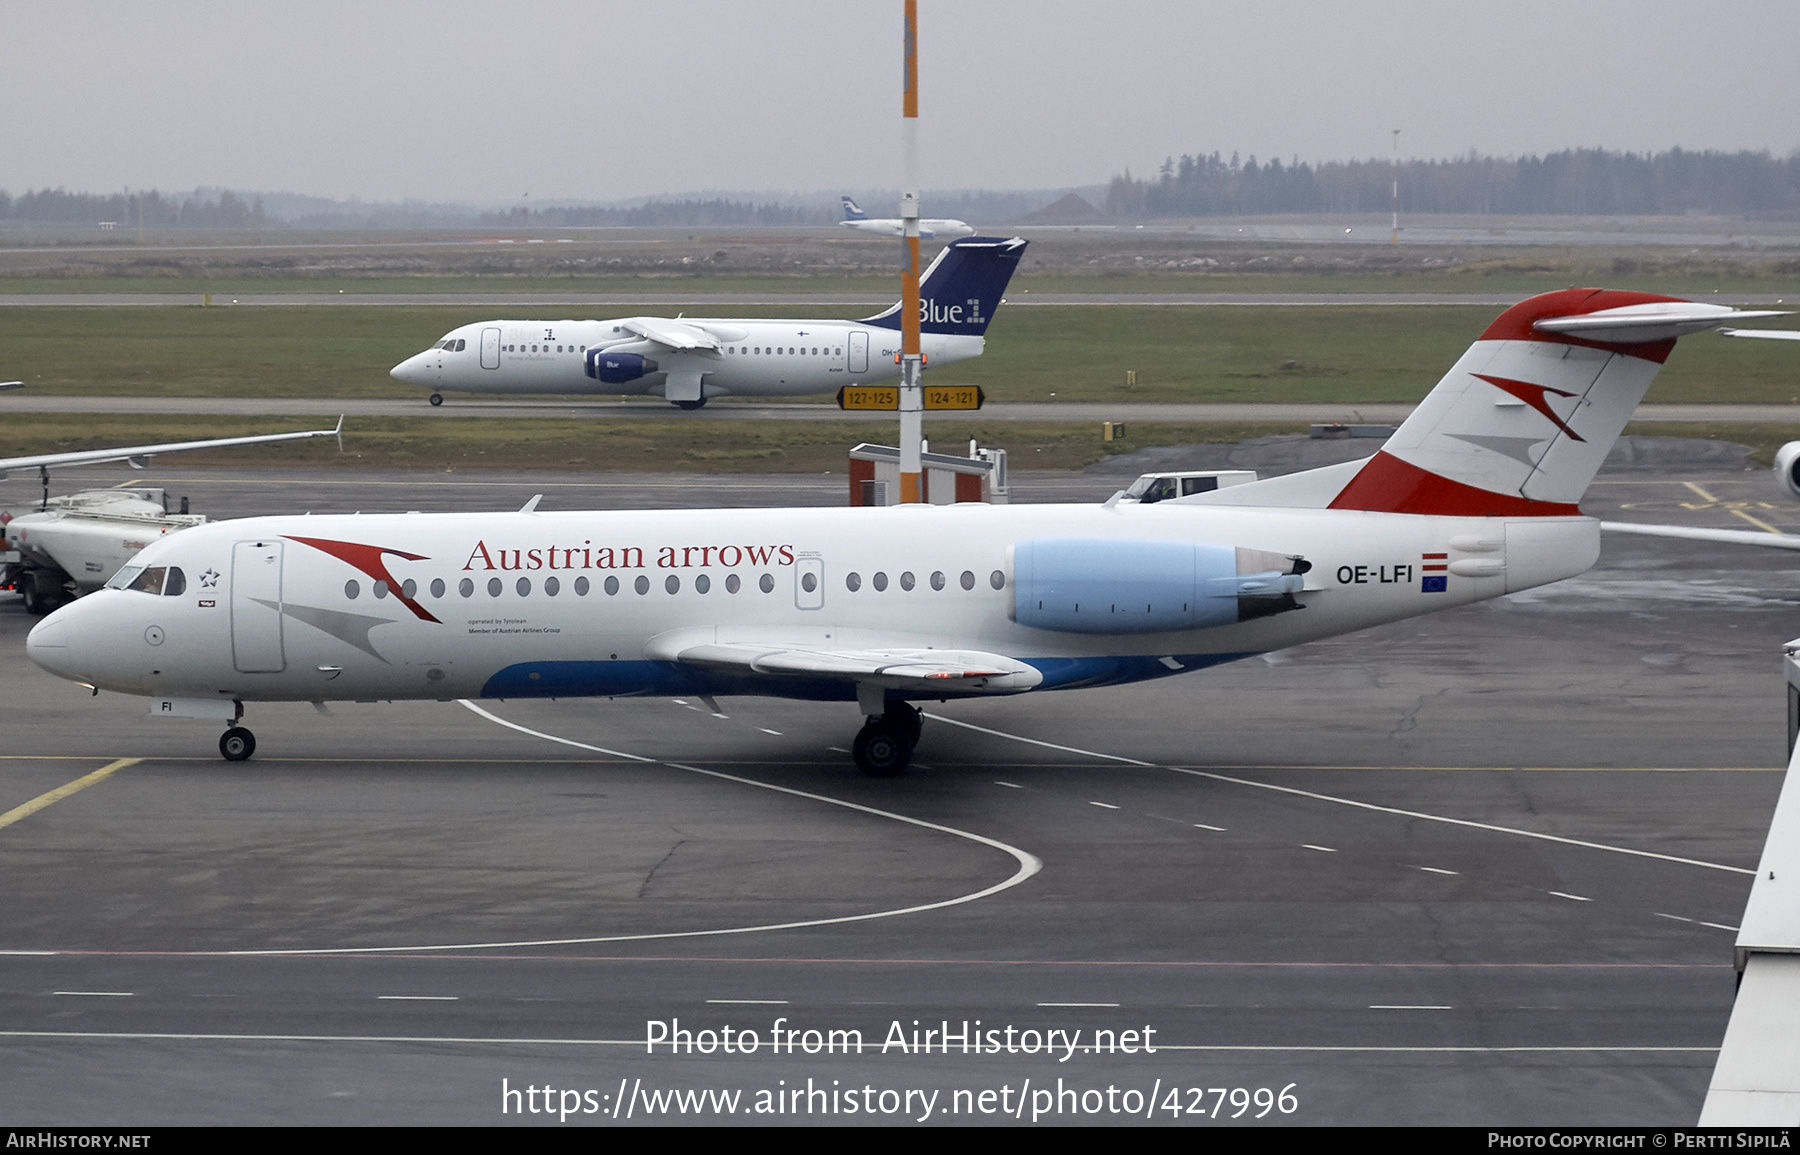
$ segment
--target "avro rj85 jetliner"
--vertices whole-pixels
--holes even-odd
[[[834,509],[536,512],[391,516],[265,517],[200,526],[150,545],[105,588],[55,612],[29,634],[28,653],[43,668],[85,685],[150,698],[154,714],[220,718],[226,758],[248,758],[255,740],[239,722],[246,703],[274,701],[752,694],[856,703],[867,720],[853,745],[856,764],[873,776],[900,772],[921,729],[914,701],[1050,691],[1165,677],[1571,577],[1596,561],[1600,529],[1576,505],[1678,336],[1742,318],[1728,308],[1630,292],[1572,289],[1533,297],[1498,317],[1373,458],[1151,504],[914,506]]]
[[[430,403],[441,404],[443,391],[578,394],[660,395],[683,409],[698,409],[709,397],[727,394],[765,396],[834,392],[845,385],[877,382],[899,377],[900,305],[865,320],[703,319],[637,317],[595,321],[491,321],[462,326],[390,371],[394,378],[431,389]],[[1028,242],[1021,239],[970,237],[942,249],[920,282],[922,348],[930,365],[944,365],[981,355],[985,332]]]

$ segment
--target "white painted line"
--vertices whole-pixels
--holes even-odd
[[[135,992],[89,991],[53,991],[52,994],[56,996],[81,997],[134,997]]]
[[[1218,827],[1200,823],[1194,823],[1193,826],[1197,828],[1218,832],[1225,832],[1227,828]]]
[[[384,995],[377,996],[378,1000],[393,1001],[459,1001],[460,996],[430,996],[408,995]]]
[[[1660,912],[1653,912],[1656,916],[1686,923],[1693,923],[1697,920]]]
[[[1116,1002],[1040,1002],[1035,1005],[1041,1008],[1116,1008],[1122,1005]]]
[[[1089,801],[1091,806],[1115,810],[1121,809],[1115,805],[1096,801]]]
[[[1303,848],[1324,852],[1336,853],[1338,851],[1334,848],[1311,844],[1302,844]]]
[[[757,729],[764,733],[776,736],[783,736],[780,731],[762,727],[757,727]]]
[[[826,804],[973,841],[1010,855],[1019,866],[1010,877],[986,888],[952,898],[913,906],[829,918],[704,930],[521,941],[378,947],[244,950],[225,952],[236,957],[342,955],[575,945],[743,934],[842,924],[921,913],[974,902],[1018,886],[1042,870],[1043,862],[1032,854],[987,836],[849,801],[707,769],[610,749],[534,730],[501,717],[466,699],[458,704],[490,722],[546,741],[634,762],[664,766],[730,782]]]
[[[1368,1009],[1379,1010],[1450,1010],[1455,1008],[1448,1005],[1370,1005]]]
[[[1422,871],[1443,875],[1452,876],[1457,876],[1459,872],[1447,869],[1422,866],[1418,868]]]
[[[1586,902],[1593,901],[1589,898],[1563,892],[1549,891],[1548,893],[1554,896],[1576,901]]]
[[[789,1000],[761,999],[706,999],[706,1003],[713,1005],[788,1005]]]
[[[1002,738],[1070,753],[1152,769],[1157,769],[1249,787],[1294,795],[1355,808],[1592,849],[1754,876],[1756,870],[1570,838],[1551,834],[1390,807],[1207,771],[1156,763],[1057,744],[996,730],[936,714],[926,714],[933,720]]]
[[[1736,932],[1740,931],[1741,927],[1709,922],[1701,922],[1699,925],[1705,926],[1710,928],[1719,929],[1731,932]]]
[[[1024,789],[1020,785],[1008,782],[996,780],[995,784],[1004,787],[1016,789]]]

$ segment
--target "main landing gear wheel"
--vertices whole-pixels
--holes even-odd
[[[681,410],[688,411],[697,410],[703,407],[706,403],[705,399],[691,401],[676,401],[672,403]]]
[[[219,741],[219,749],[225,760],[237,762],[249,759],[255,751],[256,741],[252,732],[246,728],[233,726],[223,733]]]
[[[442,406],[443,398],[441,394],[434,392],[429,398],[429,403],[434,407]]]
[[[855,762],[865,775],[875,778],[898,777],[908,764],[921,732],[922,722],[918,711],[903,703],[894,703],[883,716],[869,717],[853,742],[852,752]]]

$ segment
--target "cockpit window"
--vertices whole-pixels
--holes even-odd
[[[167,573],[166,567],[150,567],[142,570],[125,588],[160,596],[163,590]]]
[[[466,339],[457,339],[454,343],[454,351],[459,352],[464,350],[466,346]]]
[[[128,565],[121,568],[106,584],[105,588],[118,589],[130,588],[139,575],[144,572],[145,567],[138,565]]]
[[[184,572],[179,567],[168,567],[167,575],[162,592],[164,596],[176,596],[185,592],[187,585]]]

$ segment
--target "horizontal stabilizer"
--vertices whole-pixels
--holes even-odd
[[[1784,311],[1740,311],[1727,306],[1677,301],[1662,301],[1600,310],[1582,315],[1538,319],[1532,326],[1536,331],[1570,335],[1596,341],[1630,344],[1667,340],[1717,327],[1726,321],[1787,315]]]

